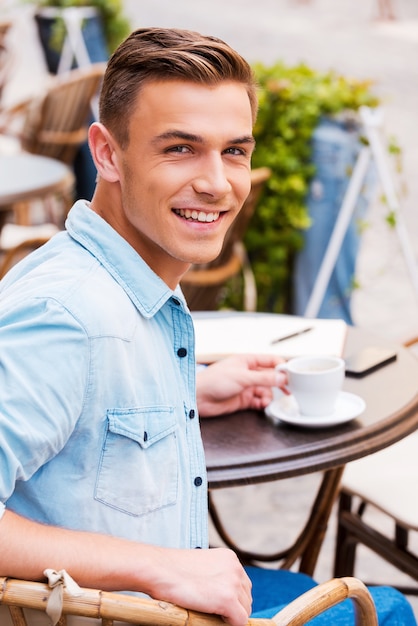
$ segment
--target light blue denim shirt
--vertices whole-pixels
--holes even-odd
[[[0,285],[0,517],[6,507],[32,519],[69,528],[91,530],[170,547],[207,547],[207,480],[195,396],[194,334],[192,320],[180,289],[173,292],[141,259],[134,249],[81,200],[71,208],[64,231],[12,269]]]

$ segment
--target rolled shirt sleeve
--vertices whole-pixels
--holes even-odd
[[[72,432],[81,411],[86,391],[89,353],[87,335],[78,321],[59,303],[52,299],[35,298],[12,303],[6,299],[2,304],[2,313],[0,317],[0,384],[1,394],[0,417],[0,501],[5,503],[14,490],[16,481],[26,481],[62,449]]]

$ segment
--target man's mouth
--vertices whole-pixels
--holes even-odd
[[[174,209],[174,212],[181,217],[193,221],[204,222],[208,223],[209,222],[213,222],[218,220],[221,212],[209,212],[209,213],[202,211],[187,209]]]

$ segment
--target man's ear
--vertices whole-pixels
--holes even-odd
[[[102,124],[98,122],[94,122],[90,127],[88,137],[90,150],[99,176],[109,182],[117,182],[119,179],[119,172],[117,159],[116,142],[106,127]]]

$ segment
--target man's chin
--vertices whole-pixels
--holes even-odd
[[[210,248],[201,246],[201,247],[189,252],[191,253],[187,255],[187,261],[193,265],[205,265],[217,259],[221,253],[222,249],[222,246],[218,246]]]
[[[215,255],[210,255],[206,256],[198,255],[200,256],[193,258],[195,259],[189,263],[194,266],[204,266],[216,260],[221,252],[219,252]]]

